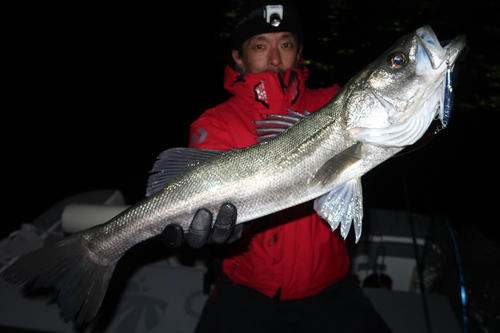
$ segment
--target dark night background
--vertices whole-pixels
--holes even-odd
[[[2,132],[2,191],[4,197],[0,230],[0,240],[25,223],[29,223],[60,200],[82,192],[99,189],[120,189],[130,204],[143,198],[149,171],[159,153],[165,149],[187,145],[189,124],[203,112],[228,98],[222,83],[226,52],[230,41],[232,18],[241,1],[148,3],[136,1],[100,2],[3,0],[0,6],[0,63]],[[443,214],[457,231],[477,229],[498,252],[497,180],[498,130],[500,123],[500,46],[499,2],[491,0],[460,2],[448,0],[420,1],[327,0],[298,2],[305,30],[304,56],[312,73],[308,82],[311,89],[337,83],[342,85],[403,35],[428,23],[442,41],[462,34],[467,35],[470,51],[461,65],[459,79],[455,88],[455,109],[449,126],[423,148],[389,160],[363,177],[364,208],[408,209],[431,216]],[[495,281],[490,268],[500,266],[498,262],[487,265],[478,263],[482,274]],[[497,258],[480,249],[474,258]]]
[[[85,191],[106,188],[120,189],[131,204],[143,197],[148,174],[158,154],[163,150],[187,144],[189,124],[203,111],[227,99],[222,83],[226,52],[230,39],[232,15],[240,2],[226,0],[213,2],[163,4],[123,1],[118,3],[34,1],[3,1],[1,7],[0,73],[2,81],[2,187],[5,198],[0,236],[5,237],[22,223],[29,222],[63,198]],[[337,83],[341,85],[404,34],[425,24],[430,24],[440,39],[450,39],[459,34],[467,34],[470,51],[462,65],[455,96],[455,110],[448,128],[434,137],[430,144],[412,153],[390,160],[363,177],[365,208],[407,209],[407,197],[412,210],[429,215],[444,214],[457,229],[465,223],[470,224],[498,243],[495,231],[498,180],[496,175],[497,133],[500,117],[499,4],[493,1],[479,0],[462,5],[451,1],[323,1],[297,1],[302,14],[306,38],[304,55],[312,72],[309,87],[318,87]]]

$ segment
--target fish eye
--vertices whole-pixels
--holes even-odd
[[[393,69],[399,69],[404,67],[407,63],[407,59],[405,55],[401,52],[396,52],[392,54],[391,54],[388,59],[390,67]]]

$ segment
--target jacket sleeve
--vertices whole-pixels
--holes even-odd
[[[215,109],[209,109],[202,114],[198,119],[191,124],[189,138],[189,147],[203,149],[228,150],[235,147],[235,144],[225,121],[220,117]]]

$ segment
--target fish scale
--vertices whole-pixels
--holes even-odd
[[[335,147],[342,150],[354,141],[345,135],[341,125],[340,107],[333,107],[322,112],[311,115],[287,130],[289,135],[283,135],[251,149],[242,149],[225,153],[218,157],[204,162],[187,174],[183,175],[161,190],[112,220],[102,229],[110,241],[105,243],[106,249],[114,247],[116,254],[111,262],[122,256],[125,251],[139,242],[157,235],[170,223],[179,223],[186,231],[195,213],[200,207],[205,207],[216,216],[218,209],[226,202],[232,202],[238,209],[238,223],[242,223],[295,205],[316,198],[330,189],[322,186],[313,187],[307,186],[317,171],[336,151],[321,147]],[[88,229],[87,238],[91,244],[95,243],[96,252],[103,244],[103,234]],[[273,189],[267,188],[272,180]],[[142,223],[132,222],[142,219]],[[238,163],[231,162],[237,158]]]

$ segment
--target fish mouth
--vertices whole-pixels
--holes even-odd
[[[446,128],[451,115],[453,94],[451,74],[460,55],[466,46],[466,36],[460,35],[453,39],[444,41],[439,41],[431,27],[426,25],[415,31],[419,40],[417,74],[424,75],[433,73],[444,80],[435,82],[440,86],[435,86],[434,91],[430,89],[431,94],[423,97],[428,100],[436,102],[436,111],[434,116],[438,116],[441,121],[441,125],[440,129]]]
[[[450,66],[454,64],[462,50],[464,49],[466,40],[465,35],[460,35],[451,40],[440,42],[431,27],[426,25],[416,30],[417,36],[420,42],[420,45],[425,52],[425,56],[429,59],[432,69],[436,70],[442,66]],[[419,64],[426,62],[420,57],[424,54],[419,51]]]

